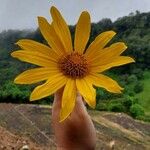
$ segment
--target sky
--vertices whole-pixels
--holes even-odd
[[[51,19],[49,12],[49,8],[52,6],[56,6],[61,12],[66,20],[68,24],[72,24],[72,25],[76,24],[77,21],[79,16],[82,11],[86,10],[90,13],[92,22],[97,22],[101,20],[103,18],[111,18],[113,22],[114,21],[118,18],[127,15],[132,12],[136,12],[134,11],[138,10],[141,12],[150,12],[150,0],[0,0],[0,33],[2,30],[13,29],[35,29],[38,27],[37,20],[37,16],[43,16],[47,18],[48,20],[52,20]]]

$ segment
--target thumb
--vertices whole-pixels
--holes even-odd
[[[53,107],[51,108],[56,109],[60,109],[61,108],[61,104],[63,92],[64,88],[59,89],[54,95],[54,98]]]

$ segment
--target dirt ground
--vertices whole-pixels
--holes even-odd
[[[51,108],[43,106],[35,105],[27,105],[23,104],[19,105],[11,104],[4,104],[0,103],[0,150],[29,150],[25,149],[27,145],[30,150],[56,150],[56,143],[55,143],[53,130],[51,126]],[[96,111],[89,111],[89,115],[90,114],[95,126],[97,134],[97,139],[96,150],[150,150],[150,123],[135,120],[129,116],[123,113],[100,112]]]
[[[29,150],[53,150],[57,148],[56,147],[54,141],[52,130],[50,124],[51,126],[50,119],[50,108],[41,107],[37,105],[24,105],[8,104],[0,103],[0,150],[28,150],[26,147],[29,147]]]
[[[27,150],[27,148],[30,148],[30,150],[40,150],[40,147],[36,144],[30,141],[32,140],[25,138],[24,138],[18,135],[15,135],[11,133],[7,130],[4,128],[0,127],[0,150]]]

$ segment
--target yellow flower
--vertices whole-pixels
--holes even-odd
[[[16,51],[11,54],[14,57],[26,62],[34,64],[39,66],[39,68],[31,69],[24,72],[17,76],[14,83],[23,84],[31,84],[46,80],[44,84],[37,86],[33,91],[30,97],[31,101],[40,99],[50,95],[56,92],[60,88],[64,87],[62,99],[62,107],[60,113],[60,121],[65,120],[70,114],[72,112],[75,105],[77,90],[80,93],[90,107],[94,108],[96,104],[96,91],[93,86],[101,87],[112,93],[121,93],[122,88],[118,85],[118,83],[107,76],[100,74],[104,71],[111,68],[133,62],[135,61],[130,57],[124,56],[119,55],[126,50],[127,46],[122,42],[118,42],[106,47],[109,41],[117,34],[113,31],[108,31],[104,32],[97,36],[93,42],[86,48],[87,43],[89,39],[91,27],[90,20],[90,14],[86,11],[82,12],[77,23],[75,33],[74,46],[73,48],[71,36],[68,26],[59,11],[55,7],[51,7],[50,11],[52,16],[53,21],[49,24],[46,19],[42,17],[38,17],[38,21],[40,30],[42,34],[46,40],[49,46],[36,42],[32,40],[24,39],[18,41],[17,43],[21,48],[21,50]]]

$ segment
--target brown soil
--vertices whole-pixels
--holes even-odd
[[[0,150],[20,150],[24,145],[28,145],[31,150],[56,150],[56,144],[55,144],[53,131],[51,127],[51,107],[45,107],[37,105],[29,105],[21,104],[23,105],[5,104],[0,104]],[[90,114],[95,126],[97,133],[97,141],[96,150],[150,150],[150,124],[140,121],[135,120],[127,115],[123,113],[97,112],[99,111],[89,111],[89,115]]]
[[[21,150],[24,146],[28,146],[30,149],[31,150],[40,150],[40,147],[34,143],[30,141],[32,140],[25,138],[24,138],[18,135],[15,135],[11,133],[7,130],[4,128],[0,127],[0,150]]]

